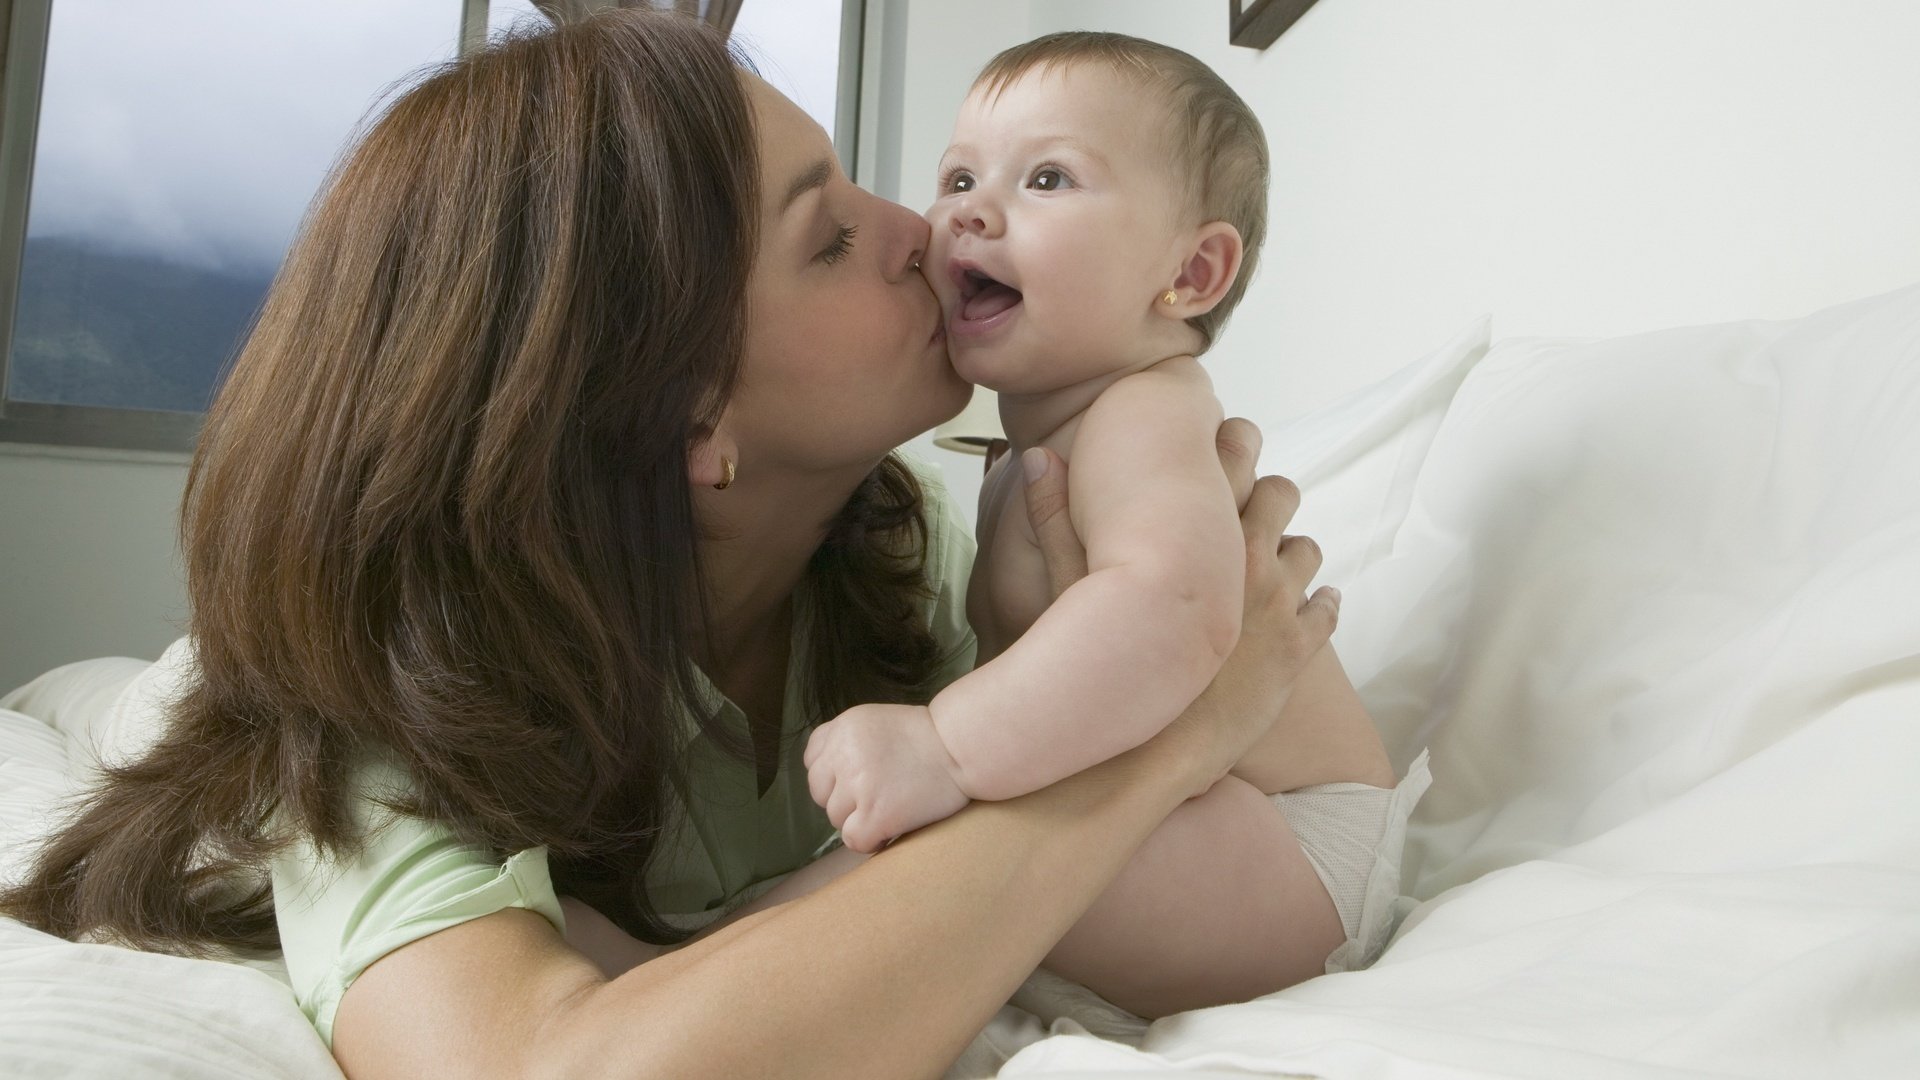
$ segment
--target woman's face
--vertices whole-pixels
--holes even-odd
[[[762,79],[743,73],[754,117],[761,158],[761,232],[749,287],[745,356],[740,380],[720,424],[738,450],[741,472],[772,465],[811,471],[869,468],[892,448],[958,413],[972,392],[948,362],[940,306],[918,267],[930,232],[921,215],[862,190],[843,175],[823,129]]]

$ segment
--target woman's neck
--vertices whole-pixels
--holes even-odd
[[[695,489],[695,512],[702,536],[698,552],[707,589],[706,604],[710,623],[696,654],[701,666],[717,679],[740,663],[744,654],[764,647],[785,620],[787,605],[830,527],[874,464],[822,474],[743,469],[733,484],[724,491]]]

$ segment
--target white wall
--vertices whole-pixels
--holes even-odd
[[[992,49],[1058,29],[1107,29],[1148,37],[1189,51],[1219,71],[1262,116],[1274,159],[1268,240],[1260,273],[1209,364],[1228,409],[1274,425],[1376,379],[1434,347],[1478,312],[1493,312],[1495,335],[1615,335],[1689,323],[1791,316],[1920,280],[1920,2],[1882,0],[1323,0],[1264,53],[1228,45],[1226,4],[1217,0],[1031,0],[1025,20],[1004,9],[963,28],[955,4],[915,0],[909,18],[938,24],[908,37],[907,72],[923,85],[907,101],[903,173],[908,204],[920,208],[958,96]]]
[[[855,179],[876,193],[922,212],[934,199],[938,161],[951,135],[953,119],[976,73],[998,51],[1028,37],[1029,0],[972,0],[965,4],[927,0],[868,0],[868,45],[862,104],[861,146]],[[982,459],[935,448],[928,436],[910,442],[908,450],[939,466],[970,521],[977,501]]]
[[[188,613],[176,546],[176,516],[185,481],[186,466],[177,455],[102,455],[79,451],[50,451],[0,444],[0,694],[58,664],[99,656],[124,655],[153,658],[182,631]]]
[[[1228,408],[1274,425],[1375,379],[1431,348],[1477,312],[1494,312],[1496,334],[1611,335],[1691,322],[1791,315],[1920,280],[1920,63],[1920,3],[1880,0],[1324,0],[1264,54],[1227,46],[1225,4],[1208,0],[875,0],[861,179],[917,210],[932,201],[934,168],[972,74],[998,49],[1057,28],[1108,28],[1170,42],[1215,66],[1262,114],[1276,161],[1266,264],[1210,364]],[[56,663],[104,654],[154,655],[178,632],[186,611],[175,555],[175,516],[185,474],[179,462],[94,460],[0,449],[0,692]],[[935,450],[921,440],[971,513],[979,460]]]

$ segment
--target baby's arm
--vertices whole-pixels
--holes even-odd
[[[1214,439],[1223,415],[1205,374],[1192,359],[1182,357],[1126,378],[1104,392],[1088,410],[1075,436],[1068,475],[1070,513],[1087,550],[1089,574],[1066,590],[1004,653],[950,685],[930,703],[933,724],[952,758],[960,785],[970,798],[1004,799],[1024,794],[1140,744],[1186,707],[1208,684],[1238,639],[1244,574],[1244,544],[1231,488],[1220,468]]]

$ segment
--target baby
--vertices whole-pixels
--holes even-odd
[[[1208,67],[1179,50],[1119,35],[1070,32],[1005,51],[983,71],[963,105],[942,165],[926,264],[946,314],[951,360],[960,375],[996,391],[1011,452],[991,469],[983,485],[967,614],[979,640],[978,667],[922,706],[861,705],[815,730],[806,752],[811,788],[850,848],[867,853],[976,799],[1012,799],[1145,742],[1210,683],[1239,637],[1245,556],[1234,496],[1219,466],[1214,437],[1224,415],[1199,361],[1244,293],[1264,232],[1268,151],[1257,119]],[[1241,804],[1272,820],[1257,826],[1291,843],[1284,792],[1313,784],[1316,798],[1353,795],[1364,850],[1313,860],[1322,888],[1255,897],[1219,895],[1217,906],[1293,928],[1359,967],[1379,943],[1382,913],[1359,925],[1378,851],[1386,851],[1397,875],[1399,831],[1425,776],[1396,788],[1376,734],[1329,650],[1317,671],[1342,693],[1304,696],[1331,707],[1312,724],[1282,724],[1226,779],[1281,798]],[[1024,506],[1019,461],[1031,447],[1047,447],[1069,462],[1071,519],[1087,550],[1088,575],[1054,598]],[[1370,749],[1309,776],[1274,767],[1277,740],[1341,727]],[[1126,903],[1209,921],[1193,882],[1172,873]],[[1305,933],[1338,917],[1352,949],[1335,933]],[[1220,972],[1241,998],[1252,984]],[[1328,826],[1352,839],[1351,820]]]

